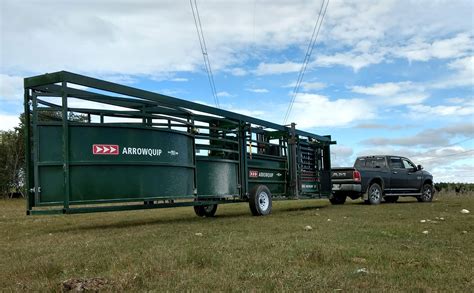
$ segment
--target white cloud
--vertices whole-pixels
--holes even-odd
[[[351,52],[346,52],[344,53],[338,53],[331,55],[318,55],[315,60],[311,65],[311,67],[317,66],[328,67],[335,65],[346,66],[351,67],[356,72],[363,68],[373,64],[377,64],[383,61],[385,57],[382,52],[365,53]]]
[[[178,77],[170,79],[170,81],[177,82],[186,82],[189,80],[186,78],[181,78]]]
[[[297,123],[297,128],[306,128],[332,126],[344,126],[356,121],[371,119],[375,117],[374,107],[366,101],[361,99],[343,99],[331,100],[326,96],[314,94],[301,93],[297,95],[292,110],[289,121],[293,121]]]
[[[399,82],[397,83],[389,82],[387,83],[378,83],[374,84],[371,86],[363,87],[365,86],[356,86],[352,87],[352,91],[356,93],[367,94],[365,95],[386,96],[391,96],[395,95],[399,93],[407,86],[411,85],[411,82]]]
[[[409,105],[407,106],[410,111],[409,115],[414,119],[421,119],[432,118],[437,119],[441,116],[471,116],[471,121],[474,123],[474,120],[472,119],[472,115],[474,115],[474,105],[472,104],[458,105],[454,106],[442,105],[435,106],[416,104],[418,105]]]
[[[232,75],[237,76],[245,76],[247,74],[247,70],[243,69],[244,68],[240,68],[236,67],[238,68],[232,68],[230,71]]]
[[[315,57],[315,61],[309,67],[322,66],[326,67],[336,65],[351,67],[356,72],[365,67],[372,65],[390,61],[394,58],[404,58],[410,61],[428,61],[432,59],[451,59],[465,57],[472,53],[472,47],[474,43],[471,38],[467,33],[462,33],[450,38],[439,38],[430,43],[416,38],[407,40],[399,41],[403,44],[397,44],[387,39],[375,41],[362,40],[353,45],[352,49],[332,54],[321,54]]]
[[[252,110],[235,107],[231,106],[226,106],[228,107],[223,107],[227,110],[234,112],[251,117],[254,117],[260,119],[267,120],[266,116],[267,116],[265,111],[257,110]]]
[[[23,97],[23,78],[18,76],[9,75],[0,73],[0,100],[10,101],[17,100],[21,100]]]
[[[262,88],[247,88],[246,91],[257,93],[268,93],[269,91],[268,89]]]
[[[327,85],[326,84],[322,82],[312,81],[305,82],[303,81],[300,86],[300,91],[302,91],[307,92],[320,90],[326,88]],[[293,82],[284,86],[282,87],[289,88],[294,88],[296,84],[296,82]]]
[[[333,167],[352,166],[354,161],[352,157],[352,156],[354,152],[351,146],[341,145],[337,144],[337,145],[331,147],[331,166]]]
[[[21,1],[3,0],[1,13],[2,37],[2,72],[31,72],[33,63],[35,73],[51,72],[63,69],[98,75],[109,74],[151,75],[181,71],[202,71],[202,57],[189,3],[177,1],[153,2],[145,0],[116,2],[112,1],[88,2],[80,1],[54,2],[54,10],[51,4],[34,1]],[[368,65],[379,63],[397,52],[389,53],[387,48],[399,47],[401,52],[415,52],[420,47],[420,57],[405,56],[413,59],[440,58],[451,58],[465,55],[471,39],[469,33],[458,33],[472,31],[471,18],[472,7],[468,1],[418,1],[409,3],[396,1],[346,1],[333,1],[329,6],[313,56],[318,61],[310,66],[348,65],[357,71]],[[252,57],[260,63],[255,71],[257,75],[276,74],[299,71],[301,60],[275,61],[274,54],[293,47],[305,49],[313,28],[314,22],[320,3],[304,1],[274,2],[257,5],[251,1],[221,2],[199,2],[202,23],[211,62],[215,73],[224,70],[236,76],[246,75],[249,71],[243,64]],[[48,18],[36,19],[29,15],[48,15]],[[67,51],[55,44],[68,44]],[[318,52],[319,46],[326,47],[324,52]],[[35,44],[35,50],[29,50],[31,43]]]
[[[356,125],[352,128],[367,129],[371,129],[375,130],[379,129],[396,130],[412,127],[412,125],[390,125],[378,123],[361,123]]]
[[[19,125],[20,122],[19,117],[18,115],[0,114],[0,130],[11,130],[15,127]]]
[[[426,129],[413,135],[408,135],[401,137],[393,137],[389,131],[384,137],[375,137],[361,141],[361,143],[366,145],[375,146],[400,146],[415,147],[419,146],[424,147],[434,147],[439,148],[448,146],[453,138],[461,137],[474,138],[474,123],[466,123],[462,124],[453,124],[443,127]]]
[[[451,78],[451,84],[455,86],[474,86],[474,56],[469,56],[459,59],[455,60],[448,64],[448,67],[457,73]]]
[[[280,63],[260,63],[254,72],[257,75],[262,75],[279,74],[296,72],[300,71],[301,67],[300,63],[291,62],[287,61],[288,62]]]
[[[358,93],[376,97],[380,97],[373,102],[384,106],[395,106],[402,105],[419,104],[425,100],[430,96],[425,91],[425,87],[408,81],[393,83],[394,82],[383,83],[377,83],[370,86],[354,86],[350,88],[354,93]]]
[[[225,91],[220,91],[219,93],[218,91],[216,95],[219,97],[233,97],[233,95]]]
[[[443,59],[449,59],[462,57],[467,55],[472,49],[473,43],[471,37],[465,33],[461,33],[452,38],[441,39],[431,42],[423,42],[415,39],[412,43],[404,47],[400,47],[395,50],[393,55],[406,58],[410,61],[427,61],[434,58]]]
[[[473,170],[474,171],[472,158],[469,162],[461,159],[459,163],[452,164],[444,165],[438,164],[437,162],[431,163],[427,165],[434,177],[435,182],[447,182],[462,183],[460,182],[468,183],[472,183],[472,176],[465,174],[472,174]],[[432,170],[430,167],[431,164]],[[456,159],[453,161],[457,161]]]

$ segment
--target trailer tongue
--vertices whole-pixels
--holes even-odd
[[[26,157],[27,214],[35,214],[95,212],[185,206],[193,206],[198,216],[213,216],[218,204],[247,201],[253,215],[265,215],[271,212],[272,200],[282,198],[313,198],[328,197],[331,192],[330,144],[334,144],[330,136],[320,136],[285,126],[192,102],[76,74],[62,71],[54,73],[25,78]]]

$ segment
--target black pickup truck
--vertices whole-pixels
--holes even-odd
[[[330,199],[332,204],[341,204],[345,203],[347,197],[354,199],[363,198],[367,203],[374,204],[379,204],[383,201],[392,203],[397,201],[400,196],[413,196],[417,198],[419,202],[428,202],[432,201],[435,191],[433,187],[433,176],[428,172],[423,170],[421,165],[416,166],[414,163],[405,157],[381,155],[382,156],[369,156],[357,157],[353,168],[332,168],[332,195]]]

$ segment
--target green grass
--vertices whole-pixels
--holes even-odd
[[[60,291],[64,280],[71,278],[105,278],[110,283],[106,290],[143,291],[181,291],[185,290],[204,291],[332,291],[336,289],[347,291],[451,291],[468,292],[474,287],[474,220],[474,196],[440,196],[433,203],[421,204],[411,198],[403,199],[401,203],[372,206],[350,201],[343,206],[330,206],[327,200],[282,201],[274,203],[273,215],[263,217],[251,217],[247,204],[220,205],[215,218],[197,218],[191,208],[181,208],[124,212],[47,216],[25,216],[24,200],[0,200],[0,291]],[[470,210],[472,214],[460,214],[462,208]],[[438,222],[419,223],[423,218]],[[369,273],[355,273],[364,267]],[[307,225],[313,226],[311,231],[304,231]],[[435,217],[444,217],[445,221],[436,220]]]

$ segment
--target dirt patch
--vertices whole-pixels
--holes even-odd
[[[73,291],[78,292],[90,291],[94,292],[98,291],[102,289],[110,288],[111,282],[104,278],[72,278],[62,282],[62,291],[65,292]]]

